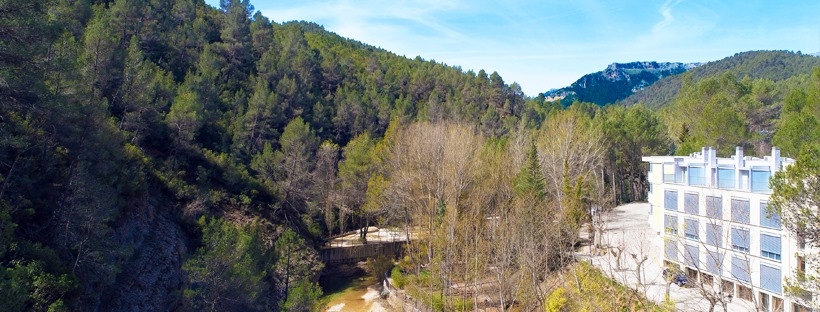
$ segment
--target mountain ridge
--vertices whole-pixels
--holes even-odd
[[[751,79],[765,78],[775,82],[785,80],[798,75],[810,75],[814,67],[820,66],[820,58],[810,54],[803,54],[798,52],[784,51],[748,51],[736,53],[719,60],[712,61],[704,64],[687,72],[694,84],[708,77],[730,72],[736,76],[742,78],[747,77]],[[651,108],[659,108],[668,104],[674,98],[684,81],[684,74],[665,78],[625,98],[620,102],[626,105],[641,103]]]
[[[615,62],[607,66],[604,70],[585,75],[567,87],[551,90],[544,93],[545,98],[549,101],[561,100],[568,103],[576,101],[589,102],[602,106],[620,101],[637,92],[651,85],[660,79],[682,73],[702,65],[703,63],[664,62],[648,61],[635,61],[637,62],[619,63]]]

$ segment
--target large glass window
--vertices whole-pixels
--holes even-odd
[[[749,230],[741,228],[732,228],[731,231],[732,249],[739,251],[745,252],[749,252],[750,244],[750,237]]]
[[[664,241],[665,247],[664,245],[665,251],[665,257],[670,260],[677,260],[677,245],[675,241],[673,240],[666,240]]]
[[[722,227],[720,224],[708,223],[706,226],[706,244],[717,247],[722,247]]]
[[[665,190],[664,193],[664,208],[668,210],[675,210],[675,212],[678,208],[678,198],[677,196],[678,194],[676,190]]]
[[[745,224],[750,224],[750,204],[748,199],[731,199],[731,207],[732,221]]]
[[[760,268],[760,275],[761,279],[760,283],[762,288],[777,294],[781,294],[782,290],[782,279],[780,268],[769,266],[761,263]]]
[[[750,269],[748,260],[736,257],[732,257],[732,266],[731,271],[732,277],[738,280],[746,282],[750,282]]]
[[[721,275],[721,269],[723,261],[724,255],[714,251],[707,250],[706,257],[707,255],[706,264],[706,269],[711,273],[717,275]]]
[[[698,220],[692,219],[685,219],[684,227],[685,236],[687,239],[698,240],[699,236],[699,227]]]
[[[690,167],[689,170],[689,184],[691,185],[698,186],[702,186],[706,185],[705,174],[704,168],[702,167]]]
[[[776,229],[781,229],[781,221],[779,216],[776,211],[771,211],[771,214],[768,210],[768,204],[765,202],[760,202],[760,226]]]
[[[779,261],[781,260],[781,237],[765,234],[761,234],[760,239],[761,256],[771,259]]]
[[[770,171],[768,169],[762,170],[757,169],[752,169],[751,174],[751,192],[766,193],[770,192],[769,180],[771,175]]]
[[[686,213],[698,215],[699,213],[699,201],[698,194],[692,193],[685,193],[684,196],[684,210]]]
[[[685,259],[684,260],[686,265],[690,267],[697,268],[698,268],[699,262],[699,249],[697,245],[687,245],[689,244],[685,245],[685,256],[684,254]]]
[[[718,168],[717,173],[718,171],[718,188],[726,189],[731,188],[736,188],[735,172],[734,168]]]
[[[705,196],[706,213],[707,217],[715,219],[722,219],[722,199],[723,198],[719,197]]]
[[[666,214],[664,217],[664,225],[666,233],[676,235],[678,231],[678,224],[677,217],[676,215],[672,215]]]

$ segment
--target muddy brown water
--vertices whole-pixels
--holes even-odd
[[[344,283],[335,285],[326,294],[323,298],[325,302],[324,311],[345,312],[349,312],[370,311],[373,301],[368,302],[363,298],[368,292],[368,286],[371,286],[370,280],[363,277],[358,277]]]

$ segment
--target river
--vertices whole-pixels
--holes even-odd
[[[371,285],[370,279],[363,277],[356,277],[350,280],[338,282],[338,284],[327,286],[326,295],[321,299],[325,302],[325,311],[330,312],[365,312],[370,311],[377,312],[386,311],[378,298],[378,284]]]
[[[319,280],[325,294],[321,299],[324,303],[325,311],[336,312],[387,311],[384,306],[385,301],[379,299],[379,285],[366,276],[364,269],[364,264],[360,262],[355,265],[344,265],[325,268],[326,272]],[[381,229],[374,227],[368,227],[367,242],[394,242],[407,240],[405,233],[394,229]],[[352,231],[347,234],[335,238],[327,245],[335,247],[354,246],[362,244],[357,231]]]

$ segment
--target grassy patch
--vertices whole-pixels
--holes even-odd
[[[636,291],[618,283],[606,276],[595,267],[585,262],[580,262],[567,269],[567,274],[571,274],[571,278],[565,278],[561,286],[557,287],[547,298],[545,310],[557,312],[568,311],[652,311],[662,312],[669,310],[650,301]]]

